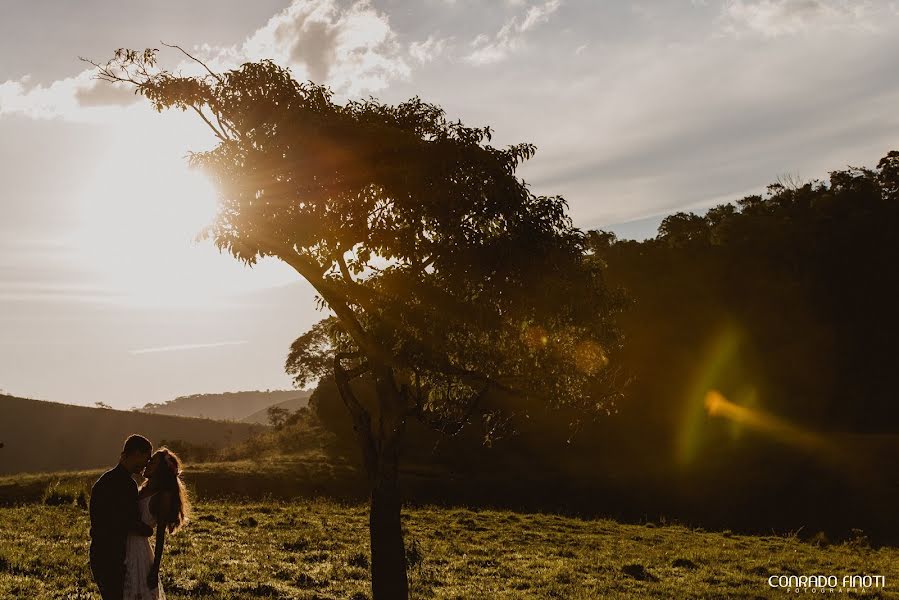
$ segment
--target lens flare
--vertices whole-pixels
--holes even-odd
[[[709,416],[727,419],[769,436],[782,442],[808,450],[822,450],[825,445],[823,438],[811,432],[802,429],[782,419],[762,411],[733,403],[717,390],[709,390],[705,397],[704,405]]]
[[[721,328],[718,334],[708,345],[701,362],[701,366],[684,398],[684,411],[680,428],[675,441],[675,456],[678,463],[683,466],[693,462],[702,444],[707,424],[707,417],[703,401],[708,390],[720,387],[729,368],[738,361],[738,353],[741,337],[736,326],[728,325]]]

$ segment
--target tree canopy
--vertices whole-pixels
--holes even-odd
[[[317,288],[322,305],[336,313],[295,342],[287,366],[301,386],[330,372],[335,352],[355,353],[404,371],[415,410],[479,395],[485,388],[545,395],[547,402],[607,403],[615,390],[596,396],[596,381],[614,370],[604,368],[619,343],[612,319],[622,299],[605,287],[599,263],[588,254],[585,236],[570,222],[563,197],[534,195],[514,171],[536,151],[530,143],[494,148],[489,127],[469,127],[448,119],[440,107],[415,98],[392,107],[372,99],[336,104],[328,87],[295,81],[288,70],[267,61],[248,63],[233,71],[186,77],[155,69],[155,53],[122,50],[99,71],[102,78],[132,81],[159,111],[171,108],[196,111],[220,140],[213,150],[191,154],[190,162],[210,175],[220,193],[221,206],[215,222],[204,232],[219,248],[250,264],[267,255],[286,261]]]

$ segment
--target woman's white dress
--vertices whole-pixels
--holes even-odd
[[[126,541],[124,600],[165,600],[165,595],[160,581],[158,589],[150,589],[147,584],[147,577],[152,567],[154,560],[154,552],[150,542],[150,538],[135,534],[129,534]],[[155,529],[156,525],[156,519],[151,513],[149,505],[153,494],[138,500],[139,513],[142,521],[149,526]]]

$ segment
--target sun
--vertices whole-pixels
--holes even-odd
[[[298,279],[290,267],[275,260],[261,260],[251,269],[216,248],[210,241],[197,241],[197,234],[216,219],[219,208],[218,191],[201,171],[188,167],[188,151],[211,148],[210,133],[188,115],[173,114],[171,119],[161,119],[152,111],[125,115],[120,121],[109,124],[105,152],[98,156],[93,169],[72,183],[72,193],[63,200],[74,208],[76,224],[66,241],[84,285],[97,290],[107,301],[129,306],[151,308],[214,307],[231,306],[245,294],[294,282]]]
[[[217,282],[204,263],[213,252],[209,245],[196,242],[196,235],[215,220],[218,205],[215,187],[201,172],[188,166],[183,154],[135,145],[120,152],[110,152],[100,163],[95,173],[83,180],[77,194],[79,226],[74,233],[73,244],[77,250],[81,269],[111,294],[130,304],[153,305],[202,303],[215,295],[223,282]]]

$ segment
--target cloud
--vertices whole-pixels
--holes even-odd
[[[241,340],[239,341],[228,341],[207,343],[174,345],[130,350],[129,354],[136,355],[177,351],[216,348],[220,347],[242,345],[247,344],[248,340]]]
[[[856,28],[869,29],[876,26],[876,13],[881,12],[866,2],[851,2],[836,0],[729,0],[723,8],[722,17],[725,31],[734,35],[759,34],[765,37],[775,37],[802,33],[810,29]]]
[[[0,117],[16,114],[35,119],[51,119],[60,118],[71,121],[82,122],[100,122],[109,116],[109,111],[127,107],[137,102],[140,98],[133,93],[133,89],[123,85],[113,85],[95,79],[95,69],[86,69],[74,76],[54,81],[48,84],[33,83],[31,75],[26,75],[17,80],[8,80],[0,84]]]
[[[135,92],[135,88],[121,84],[114,85],[104,82],[94,80],[90,86],[82,87],[78,87],[74,89],[75,98],[79,106],[86,107],[109,106],[126,106],[134,103],[141,99]]]
[[[418,42],[412,42],[409,47],[409,53],[412,58],[420,64],[424,64],[430,62],[443,53],[449,40],[446,38],[440,38],[430,35],[426,40]]]
[[[232,67],[248,60],[270,59],[279,64],[291,67],[297,79],[309,79],[321,84],[327,84],[339,95],[348,96],[383,90],[394,80],[409,78],[411,71],[409,59],[412,50],[400,43],[387,15],[371,6],[371,2],[360,0],[343,9],[335,0],[294,0],[286,9],[274,16],[262,27],[252,34],[241,44],[225,48],[205,47],[204,53],[216,67]],[[420,44],[414,47],[416,60],[423,52],[436,50],[434,41],[429,46]]]
[[[247,61],[270,59],[291,69],[298,80],[311,79],[317,83],[329,85],[338,96],[349,97],[383,90],[394,80],[410,78],[412,63],[424,64],[443,52],[444,42],[433,37],[407,45],[401,44],[386,14],[374,8],[368,0],[360,0],[344,8],[335,0],[295,0],[242,42],[229,46],[200,45],[191,51],[218,70],[234,68]],[[125,107],[139,100],[126,86],[115,86],[95,80],[93,69],[87,69],[76,75],[47,84],[33,83],[29,76],[0,83],[0,116],[18,114],[37,119],[63,118],[67,120],[97,122],[109,117],[109,111]],[[171,71],[197,75],[203,68],[181,56]]]
[[[58,80],[46,85],[32,83],[31,77],[27,75],[17,80],[8,80],[0,84],[0,117],[13,114],[19,114],[37,119],[49,119],[61,117],[74,117],[82,106],[79,100],[79,94],[87,94],[89,101],[93,89],[97,82],[92,80],[90,71],[84,71],[76,76]]]
[[[472,44],[475,49],[465,58],[471,63],[479,65],[495,63],[503,60],[522,45],[524,36],[539,25],[545,23],[561,6],[561,0],[547,0],[539,4],[531,6],[523,15],[516,16],[507,21],[499,31],[491,38],[483,34],[476,37]]]
[[[633,39],[618,44],[604,43],[589,61],[539,61],[536,56],[558,57],[558,52],[539,52],[516,64],[516,80],[503,74],[474,88],[467,103],[478,95],[491,98],[489,107],[479,108],[477,119],[495,126],[499,138],[534,141],[539,150],[536,158],[523,166],[521,173],[539,194],[562,194],[569,200],[575,223],[587,226],[618,222],[696,205],[708,206],[723,199],[736,200],[747,190],[762,191],[779,173],[800,171],[805,177],[820,177],[844,164],[873,164],[895,145],[899,124],[894,108],[899,92],[891,59],[899,48],[899,36],[886,32],[866,33],[855,30],[820,31],[761,45],[755,39],[710,34],[719,25],[705,18],[690,35],[693,41],[672,44],[669,37]],[[525,91],[521,81],[541,81]]]

